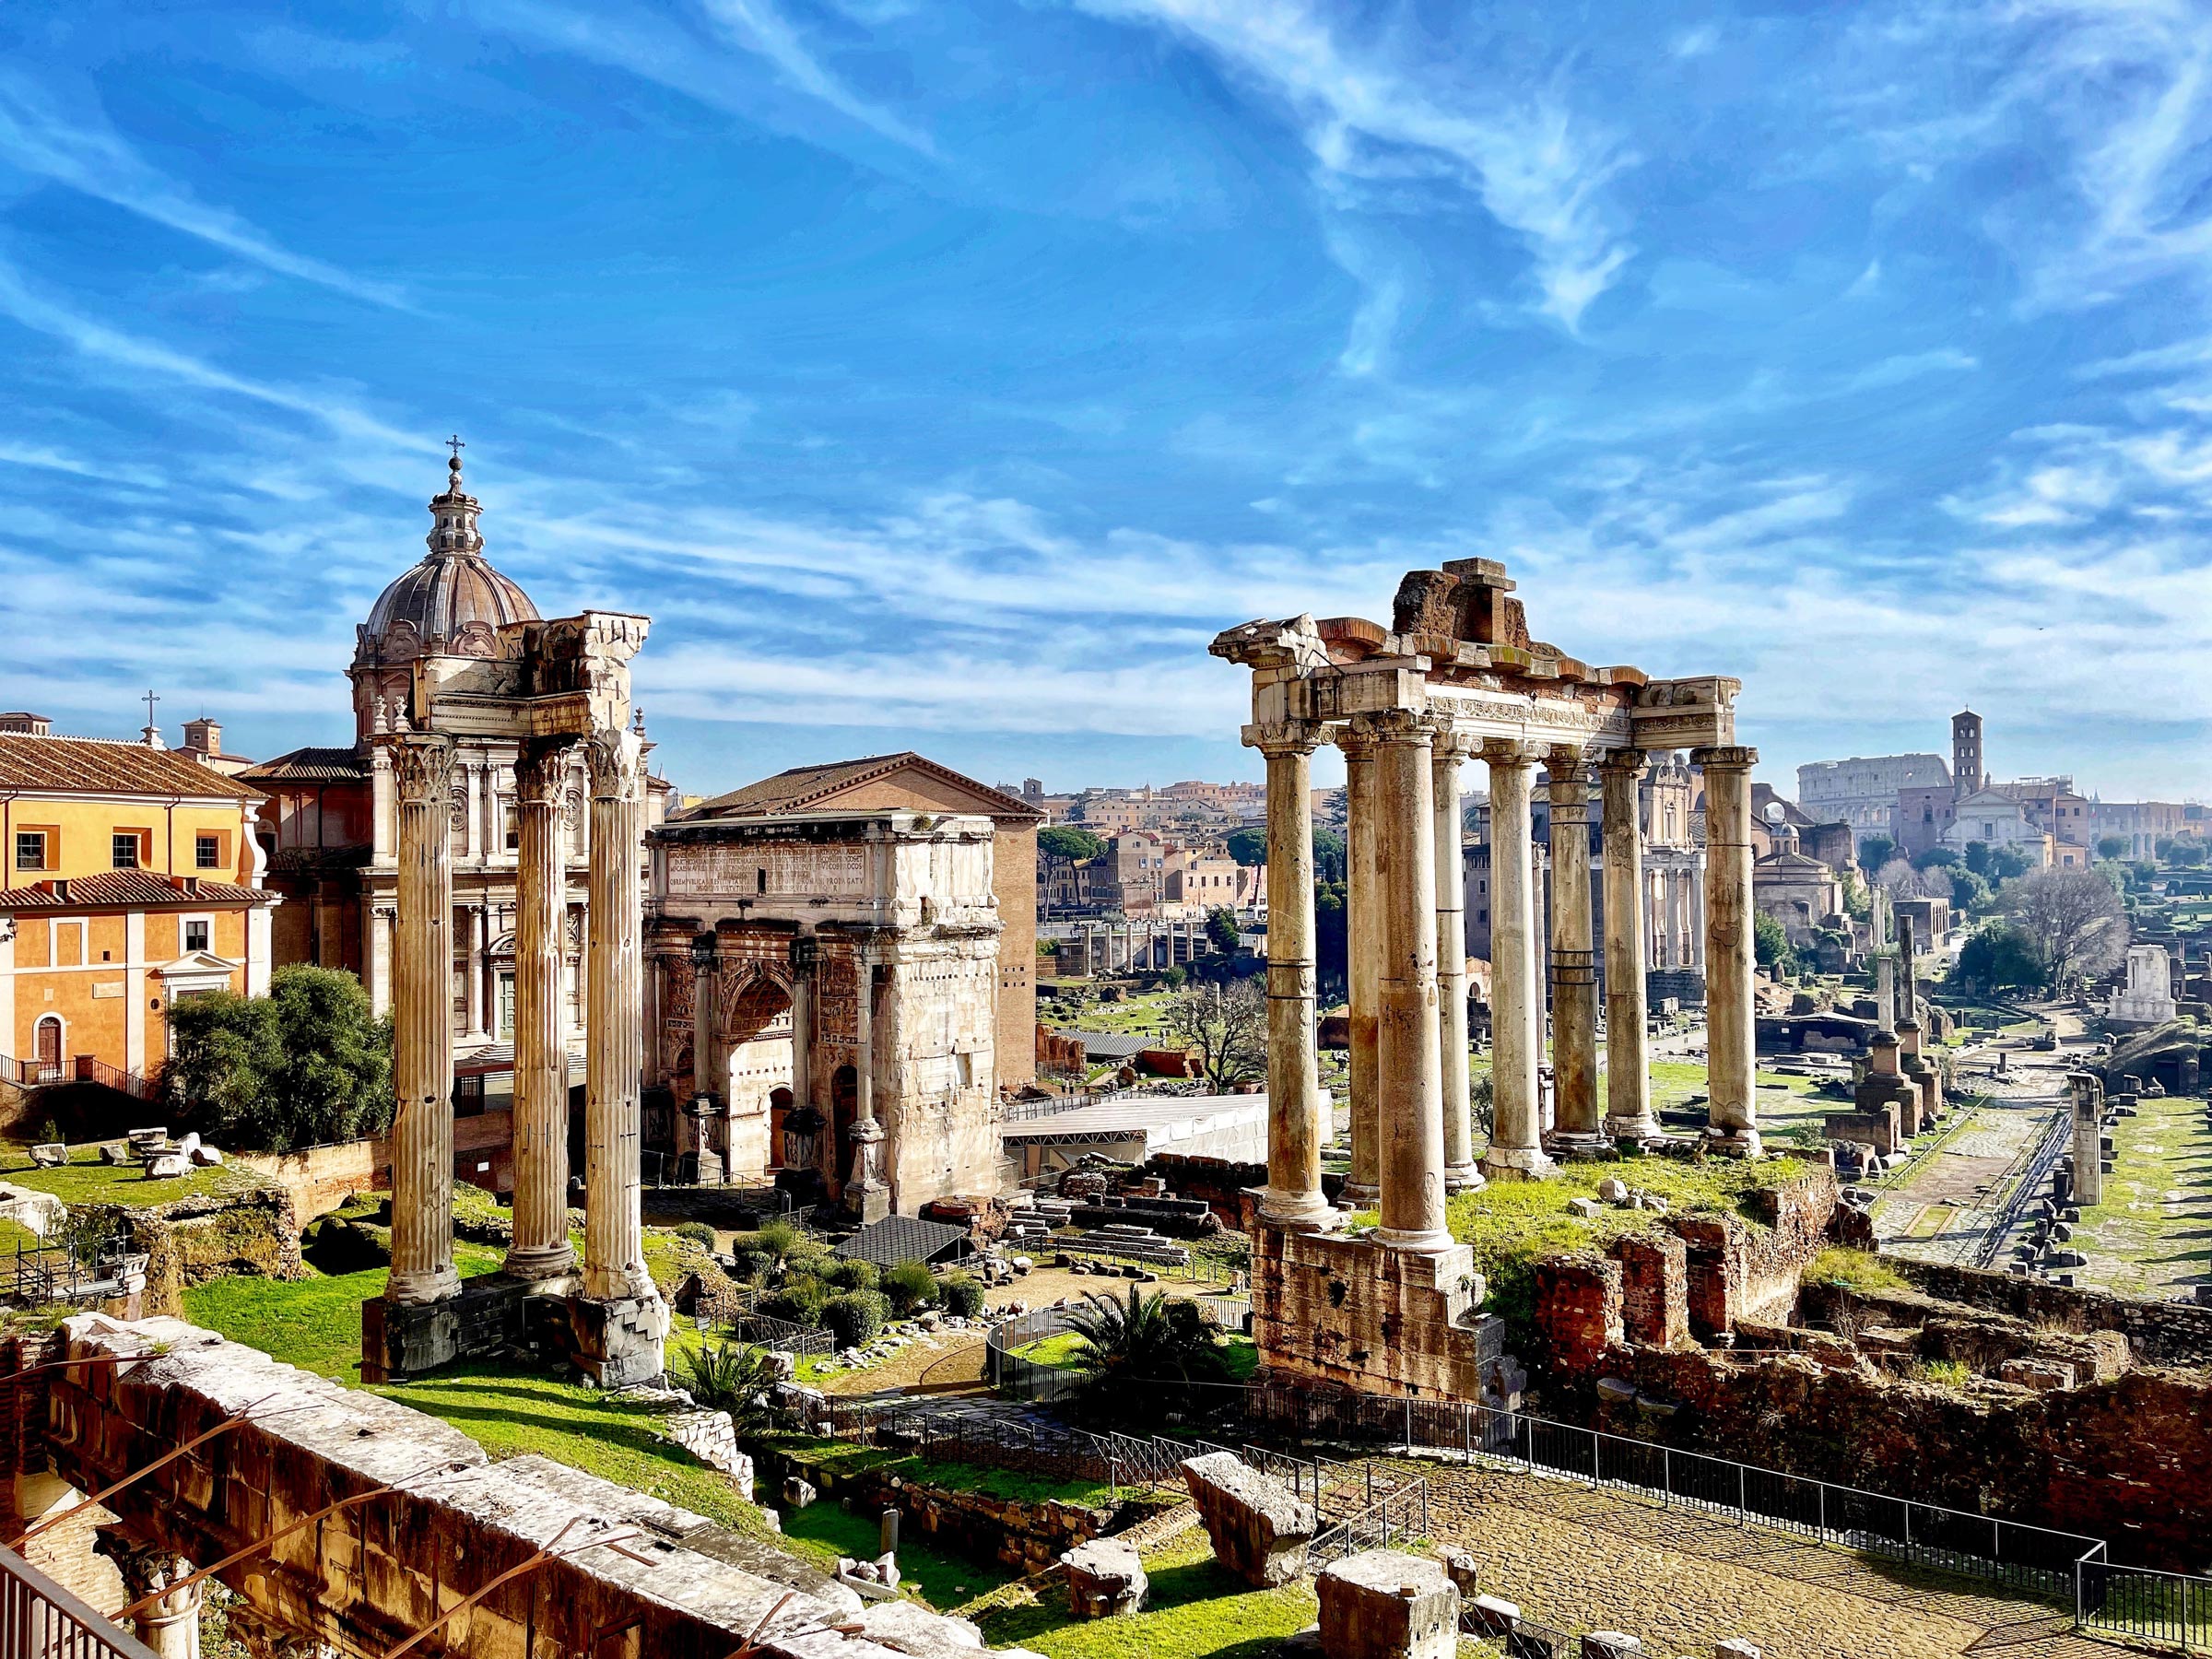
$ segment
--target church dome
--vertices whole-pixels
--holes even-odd
[[[477,527],[481,504],[463,490],[458,454],[451,462],[447,491],[428,503],[434,519],[426,558],[394,580],[377,599],[359,635],[356,662],[395,662],[430,653],[490,657],[496,651],[496,630],[505,624],[538,619],[539,613],[519,585],[494,568],[482,555],[483,540]]]

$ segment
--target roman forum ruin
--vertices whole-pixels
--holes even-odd
[[[1218,635],[1211,653],[1253,670],[1253,719],[1242,736],[1266,757],[1269,890],[1268,1161],[1253,1264],[1253,1325],[1266,1363],[1288,1375],[1477,1399],[1502,1342],[1466,1248],[1446,1229],[1445,1194],[1488,1180],[1540,1178],[1559,1153],[1661,1134],[1649,1104],[1638,785],[1649,754],[1688,747],[1705,780],[1709,852],[1704,915],[1708,982],[1709,1147],[1718,1153],[1756,1157],[1749,777],[1757,751],[1734,744],[1735,680],[1715,676],[1654,681],[1631,666],[1594,667],[1532,639],[1502,564],[1470,559],[1404,577],[1389,629],[1359,618],[1253,622]],[[1320,1176],[1330,1117],[1317,1073],[1310,759],[1324,741],[1345,751],[1349,814],[1352,1196],[1378,1204],[1381,1226],[1368,1238],[1341,1238]],[[1474,757],[1488,766],[1492,819],[1492,967],[1494,1133],[1479,1168],[1472,1158],[1459,859],[1460,768]],[[1606,900],[1606,1090],[1596,1100],[1597,1012],[1586,860],[1592,773],[1598,779]],[[1549,941],[1536,937],[1529,798],[1539,762],[1548,773],[1556,908]],[[1557,1112],[1548,1140],[1539,1119],[1547,946]]]
[[[396,888],[390,959],[394,1023],[392,1260],[386,1296],[363,1306],[364,1374],[372,1380],[418,1373],[547,1320],[584,1374],[609,1387],[659,1374],[667,1317],[641,1254],[640,1088],[642,1066],[641,872],[646,787],[641,737],[630,728],[629,662],[645,640],[648,618],[604,610],[544,621],[524,602],[514,621],[485,621],[481,590],[500,578],[482,558],[478,500],[464,492],[457,453],[446,491],[433,500],[429,556],[393,586],[407,585],[405,610],[364,629],[353,669],[357,711],[372,747],[379,827],[395,817]],[[453,1258],[453,830],[456,751],[488,747],[512,758],[517,810],[512,1244],[501,1274],[462,1286]],[[568,1237],[568,1062],[561,1018],[567,877],[561,809],[566,782],[580,759],[588,782],[585,1250],[579,1266]]]

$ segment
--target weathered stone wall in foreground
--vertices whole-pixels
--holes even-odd
[[[863,1608],[857,1597],[762,1543],[646,1496],[533,1455],[492,1465],[476,1443],[443,1423],[370,1393],[349,1390],[172,1319],[127,1325],[92,1314],[66,1322],[70,1356],[145,1355],[131,1364],[88,1366],[60,1374],[48,1391],[48,1447],[57,1474],[82,1490],[99,1489],[231,1416],[250,1421],[125,1488],[110,1503],[133,1538],[207,1564],[336,1500],[402,1482],[407,1489],[376,1497],[297,1531],[221,1575],[264,1623],[354,1655],[381,1655],[550,1546],[558,1552],[456,1615],[422,1651],[490,1659],[554,1652],[662,1659],[724,1659],[759,1628],[765,1653],[794,1659],[895,1659],[900,1653],[934,1659],[981,1650],[973,1627],[893,1602]]]

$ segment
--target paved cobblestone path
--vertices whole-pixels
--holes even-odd
[[[1665,1509],[1630,1497],[1497,1470],[1409,1465],[1430,1482],[1430,1535],[1475,1555],[1485,1592],[1519,1604],[1528,1617],[1571,1631],[1614,1629],[1638,1635],[1652,1655],[1707,1654],[1721,1638],[1747,1637],[1771,1659],[1949,1659],[1967,1654],[2004,1654],[2006,1659],[2113,1659],[2129,1650],[2073,1635],[2054,1610],[2037,1603],[1980,1593],[1971,1582],[1924,1574],[1759,1528],[1741,1529],[1714,1516]]]

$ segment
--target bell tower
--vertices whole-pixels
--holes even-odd
[[[1969,709],[1955,714],[1952,720],[1952,771],[1955,794],[1962,798],[1987,786],[1987,777],[1983,762],[1983,720]]]

